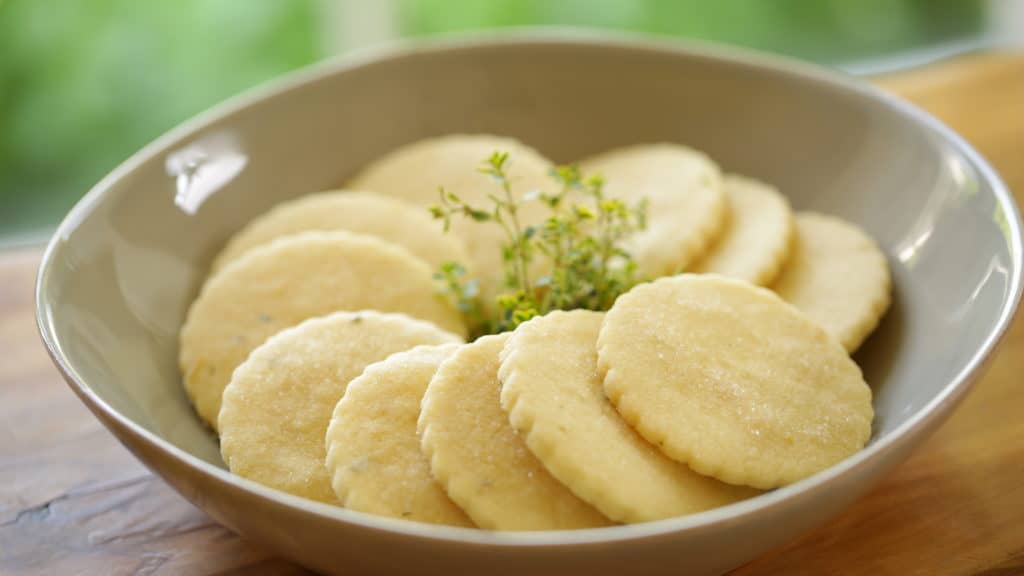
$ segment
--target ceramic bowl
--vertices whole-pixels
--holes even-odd
[[[408,45],[367,53],[306,70],[232,100],[176,129],[136,154],[92,189],[59,226],[42,263],[37,286],[38,321],[46,346],[71,387],[122,443],[187,499],[230,528],[308,567],[327,572],[347,571],[514,574],[715,573],[735,567],[821,523],[863,494],[945,418],[975,380],[1013,314],[1021,292],[1021,224],[1010,194],[987,163],[956,134],[918,109],[848,77],[797,62],[727,49],[602,37],[515,35]],[[565,532],[499,533],[433,526],[366,515],[286,495],[231,475],[220,460],[216,439],[196,418],[183,392],[176,361],[178,330],[216,251],[230,234],[275,203],[304,193],[337,187],[363,165],[402,144],[440,134],[481,132],[516,136],[557,161],[570,161],[611,147],[670,140],[703,149],[728,170],[777,184],[797,208],[828,212],[857,223],[879,241],[889,259],[895,282],[894,306],[856,357],[874,391],[875,425],[869,445],[856,455],[810,478],[741,503],[699,514],[638,525]]]

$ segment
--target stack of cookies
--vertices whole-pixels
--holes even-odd
[[[581,160],[583,171],[603,174],[609,197],[648,202],[648,225],[626,245],[647,281],[619,297],[609,311],[557,311],[528,321],[511,332],[484,336],[468,344],[462,314],[435,290],[432,274],[444,262],[463,262],[477,279],[485,302],[499,292],[503,273],[501,229],[466,220],[446,234],[425,208],[436,202],[438,185],[481,203],[492,188],[475,167],[495,149],[510,152],[510,176],[519,195],[549,184],[550,161],[511,138],[478,135],[444,137],[408,145],[369,165],[342,191],[313,194],[280,205],[241,230],[220,253],[182,328],[179,360],[186,390],[198,413],[219,435],[223,458],[232,472],[285,492],[367,513],[425,522],[498,530],[572,529],[657,520],[723,506],[816,474],[861,449],[872,435],[872,393],[851,355],[877,325],[890,303],[891,280],[886,260],[874,241],[852,224],[816,213],[793,213],[786,198],[766,183],[727,174],[699,151],[672,144],[638,145]],[[524,202],[523,221],[538,224],[545,215]]]

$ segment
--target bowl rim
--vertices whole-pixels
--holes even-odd
[[[764,511],[783,507],[793,499],[826,489],[834,481],[911,438],[910,432],[940,422],[967,392],[981,367],[1005,334],[1021,299],[1024,264],[1021,217],[1011,192],[988,162],[964,139],[934,116],[898,97],[838,71],[794,59],[726,45],[697,41],[661,38],[628,33],[560,28],[524,28],[501,31],[463,33],[439,38],[407,39],[359,50],[311,65],[238,94],[178,125],[128,158],[88,191],[65,216],[45,248],[36,279],[35,296],[37,326],[47,352],[72,390],[108,428],[119,427],[138,441],[209,480],[326,520],[432,541],[510,547],[540,547],[621,542],[696,530],[737,522]],[[93,391],[64,354],[46,297],[55,254],[73,230],[93,212],[116,182],[176,144],[186,141],[209,123],[227,117],[263,101],[341,73],[422,54],[441,54],[479,48],[525,49],[538,46],[621,50],[664,56],[683,56],[770,70],[796,78],[827,84],[878,102],[930,130],[963,155],[992,190],[996,203],[1006,217],[1012,267],[1009,290],[996,322],[965,366],[929,401],[895,429],[848,458],[808,478],[743,501],[699,513],[638,524],[576,530],[501,532],[420,523],[357,512],[284,493],[235,475],[188,452],[120,413]]]

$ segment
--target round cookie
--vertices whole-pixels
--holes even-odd
[[[372,191],[393,196],[422,207],[439,204],[438,188],[442,186],[473,205],[490,211],[492,205],[488,194],[503,195],[502,190],[491,176],[480,173],[478,169],[494,151],[509,152],[508,170],[513,192],[518,198],[532,190],[549,188],[554,184],[550,176],[551,163],[537,152],[514,139],[482,134],[472,135],[455,134],[415,142],[393,151],[367,166],[348,183],[348,188]],[[471,269],[479,277],[484,305],[491,307],[505,276],[502,248],[506,240],[501,227],[492,222],[476,222],[466,218],[456,217],[451,219],[452,231],[463,239],[470,255]],[[540,201],[522,203],[519,215],[524,224],[540,224],[548,213]]]
[[[669,459],[636,433],[622,418],[605,396],[597,369],[596,343],[604,314],[576,309],[570,312],[556,311],[519,325],[503,349],[499,377],[502,384],[501,401],[511,422],[532,452],[558,480],[611,519],[622,522],[641,522],[688,514],[728,504],[758,494],[753,488],[730,485],[694,472],[685,465]]]
[[[437,294],[429,267],[400,247],[375,238],[338,231],[328,232],[309,232],[281,238],[253,249],[209,279],[192,305],[180,335],[179,365],[184,376],[186,390],[201,417],[215,428],[223,390],[236,366],[270,336],[303,320],[341,310],[375,309],[385,312],[400,312],[435,323],[442,328],[464,335],[465,330],[458,312],[443,298]]]
[[[342,230],[376,237],[401,246],[430,265],[432,270],[438,269],[443,262],[455,262],[468,264],[468,256],[460,240],[453,235],[444,233],[440,224],[431,217],[427,210],[392,197],[367,192],[351,191],[333,191],[307,195],[278,205],[266,213],[254,219],[230,239],[213,263],[211,270],[215,272],[251,249],[280,237],[307,231]]]
[[[607,396],[628,423],[671,458],[688,464],[695,471],[728,482],[766,489],[792,483],[835,464],[863,447],[870,435],[873,416],[871,393],[859,369],[839,343],[816,324],[769,290],[720,276],[687,274],[638,286],[618,299],[606,315],[598,339],[598,363]]]
[[[510,424],[500,405],[500,386],[497,375],[499,365],[498,356],[508,337],[506,333],[481,338],[460,348],[442,364],[430,383],[423,398],[419,423],[422,450],[429,460],[432,474],[449,495],[480,528],[496,530],[535,530],[584,528],[608,525],[608,520],[558,482],[530,452]]]
[[[260,483],[295,495],[330,503],[338,503],[324,462],[326,454],[324,438],[333,409],[343,395],[350,380],[360,375],[365,367],[394,353],[420,345],[458,342],[459,338],[431,324],[402,315],[363,311],[359,312],[338,312],[324,317],[311,319],[276,334],[255,350],[235,371],[225,391],[219,417],[220,445],[223,458],[232,472]]]
[[[724,178],[724,187],[729,207],[729,218],[725,229],[715,244],[689,271],[700,273],[713,273],[735,278],[759,285],[768,285],[777,277],[789,253],[793,236],[793,217],[788,200],[773,187],[752,179],[731,175]]]
[[[424,522],[469,527],[475,526],[464,513],[448,497],[431,475],[428,462],[420,448],[417,425],[423,393],[440,363],[456,349],[457,343],[438,346],[421,346],[395,354],[366,368],[361,375],[350,382],[344,395],[335,408],[326,436],[326,465],[334,492],[346,508],[375,514]]]
[[[654,278],[679,272],[703,255],[721,231],[725,223],[728,209],[718,166],[702,153],[679,145],[663,143],[619,148],[582,161],[581,168],[587,175],[602,174],[605,181],[605,191],[609,196],[622,199],[632,204],[646,198],[648,203],[647,214],[647,228],[629,239],[625,247],[632,254],[641,274]]]
[[[891,281],[889,268],[885,257],[875,242],[859,228],[838,218],[810,212],[796,214],[796,240],[790,257],[773,287],[782,298],[792,304],[838,339],[852,355],[878,324],[891,303]]]

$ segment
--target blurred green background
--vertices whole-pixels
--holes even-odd
[[[967,0],[219,0],[0,0],[0,239],[41,238],[96,181],[140,147],[183,120],[233,94],[291,70],[347,50],[399,37],[435,35],[458,31],[533,25],[573,26],[633,31],[730,43],[795,56],[836,66],[978,39],[985,28],[988,3]]]

